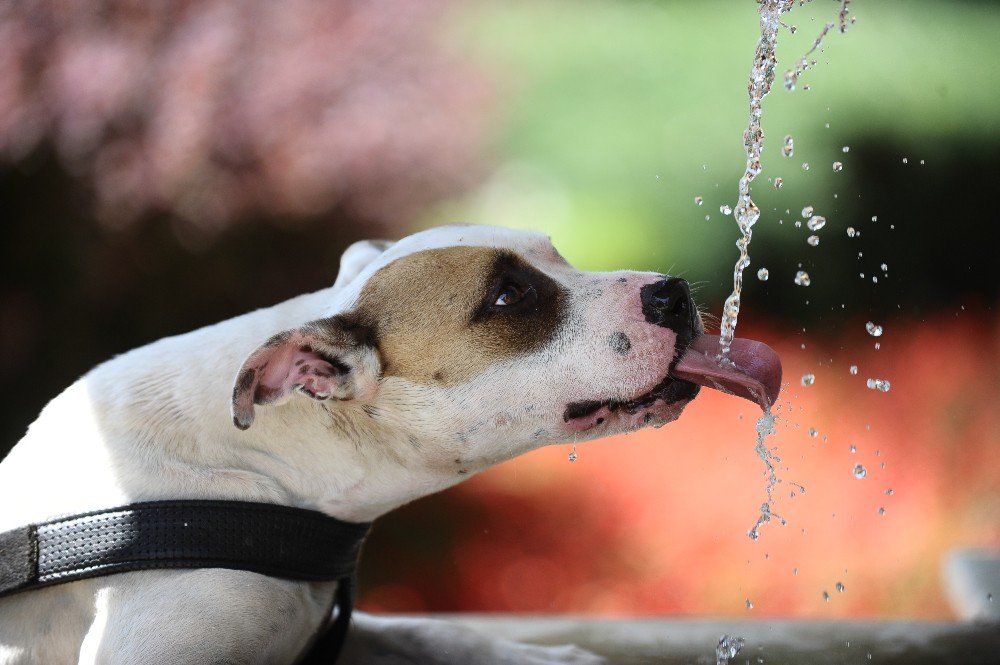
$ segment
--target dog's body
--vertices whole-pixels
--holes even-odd
[[[65,515],[150,500],[211,498],[266,502],[315,509],[346,521],[368,521],[414,499],[448,487],[496,463],[550,443],[591,438],[675,419],[698,386],[666,375],[702,324],[692,306],[667,323],[650,324],[649,299],[639,293],[663,283],[662,275],[629,272],[594,274],[578,272],[561,259],[544,236],[484,227],[442,227],[393,244],[359,243],[345,253],[336,283],[330,288],[126,353],[92,370],[50,403],[0,467],[0,531]],[[305,583],[227,569],[127,572],[15,594],[0,600],[0,663],[119,663],[294,662],[309,646],[331,610],[336,583]],[[594,662],[596,658],[573,648],[550,649],[495,641],[440,622],[384,619],[357,614],[344,657],[349,662],[392,662],[393,653],[407,653],[412,662]]]

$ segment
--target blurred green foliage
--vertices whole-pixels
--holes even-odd
[[[735,221],[719,212],[722,204],[734,204],[745,159],[741,144],[748,114],[746,84],[757,33],[756,2],[717,0],[650,3],[588,0],[584,2],[491,3],[462,11],[452,27],[451,38],[506,84],[509,94],[494,149],[499,166],[494,179],[474,194],[441,207],[425,218],[425,226],[456,219],[545,230],[565,256],[583,269],[637,268],[670,271],[706,284],[701,297],[719,301],[729,289],[737,234]],[[941,199],[954,187],[945,181],[972,148],[984,153],[980,161],[994,168],[1000,149],[1000,16],[997,4],[930,1],[855,1],[850,7],[857,20],[844,35],[832,28],[793,93],[782,87],[783,73],[808,51],[826,21],[836,21],[839,2],[816,0],[785,15],[797,32],[780,32],[775,87],[764,103],[765,154],[753,197],[763,212],[751,250],[753,276],[764,257],[789,263],[770,279],[790,283],[798,262],[826,261],[810,292],[835,297],[857,275],[855,254],[861,247],[893,266],[924,254],[892,254],[892,244],[919,245],[939,219],[913,219],[906,202],[931,215],[921,197]],[[817,249],[806,245],[806,227],[793,228],[806,204],[829,219]],[[845,230],[851,225],[868,232],[872,214],[881,214],[880,241],[847,242]],[[885,161],[898,170],[895,198],[877,202]],[[794,136],[795,156],[785,159],[779,151],[785,134]],[[974,245],[997,235],[989,228],[986,236],[968,235]],[[776,175],[785,181],[781,191],[770,185]],[[833,173],[833,161],[844,162],[843,172]],[[936,237],[926,252],[940,252]],[[893,218],[892,212],[907,212],[908,219]],[[885,235],[891,222],[897,235]]]

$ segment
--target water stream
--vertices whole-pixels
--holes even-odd
[[[752,236],[752,227],[760,219],[760,211],[750,196],[750,186],[762,169],[761,156],[765,136],[761,126],[763,98],[771,91],[777,65],[776,48],[781,15],[791,9],[795,0],[763,0],[759,6],[760,26],[760,37],[757,43],[748,83],[749,119],[743,138],[746,160],[745,172],[740,179],[737,203],[733,212],[740,234],[736,244],[739,250],[739,256],[733,271],[733,290],[725,302],[721,321],[719,362],[729,363],[730,347],[735,334],[741,302],[743,272],[750,263],[748,251]],[[762,503],[757,521],[748,532],[750,539],[757,540],[761,526],[773,518],[785,522],[771,510],[773,490],[777,482],[776,465],[780,460],[766,444],[767,437],[774,433],[775,416],[768,407],[757,422],[757,443],[754,449],[766,466],[766,501]],[[785,145],[787,151],[791,150],[791,138],[786,136]]]
[[[737,202],[733,213],[740,235],[736,242],[739,254],[733,273],[733,290],[724,303],[720,329],[719,362],[730,363],[729,354],[740,312],[744,270],[750,265],[749,250],[753,227],[762,214],[750,196],[751,185],[762,169],[761,157],[764,141],[764,133],[761,125],[763,100],[771,90],[775,78],[777,41],[782,15],[791,10],[796,0],[758,0],[760,35],[757,43],[748,82],[749,118],[743,141],[746,157],[745,171],[739,181]],[[766,496],[755,525],[747,532],[750,539],[757,540],[761,525],[774,519],[783,525],[786,521],[772,511],[773,490],[778,481],[775,465],[781,461],[767,444],[767,438],[775,433],[776,415],[769,406],[756,423],[757,439],[755,451],[765,464]],[[825,24],[811,47],[784,76],[784,85],[789,91],[794,89],[800,75],[816,62],[808,58],[821,47],[823,40],[835,24],[831,22]],[[849,0],[840,0],[838,19],[840,33],[846,32]],[[811,206],[804,217],[809,217],[808,228],[817,232],[825,223],[825,217],[813,216]],[[792,136],[785,136],[782,153],[789,158],[794,150]],[[888,390],[888,381],[870,379],[868,385],[871,389]],[[797,285],[809,286],[809,275],[800,270],[794,280]],[[765,268],[758,272],[759,279],[766,280],[768,275]]]

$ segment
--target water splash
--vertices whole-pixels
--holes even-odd
[[[761,171],[761,156],[764,138],[761,122],[763,100],[772,88],[777,60],[775,51],[781,15],[792,8],[793,0],[764,0],[759,4],[760,33],[748,82],[749,110],[749,120],[743,139],[747,159],[745,171],[739,182],[739,192],[735,213],[735,218],[741,235],[736,244],[740,253],[733,272],[733,291],[725,301],[720,333],[720,359],[727,359],[735,332],[739,313],[744,269],[749,263],[748,249],[752,236],[752,228],[760,216],[760,210],[751,199],[750,192],[751,183]]]
[[[727,634],[721,637],[716,648],[716,665],[729,665],[730,661],[736,657],[745,644],[744,637],[732,636]]]
[[[765,444],[766,439],[775,433],[776,416],[768,408],[758,420],[756,425],[757,437],[755,451],[765,465],[766,487],[766,501],[761,505],[759,517],[754,525],[747,534],[750,539],[755,540],[759,539],[759,531],[763,524],[775,519],[782,525],[786,523],[785,519],[773,512],[772,508],[773,494],[774,487],[777,483],[776,466],[781,460]]]
[[[835,25],[833,22],[827,22],[816,38],[811,48],[803,55],[794,68],[787,71],[784,76],[784,87],[790,91],[794,90],[800,76],[809,68],[816,65],[816,60],[810,60],[809,56],[819,49],[825,37]],[[851,0],[841,0],[841,7],[838,15],[839,31],[844,34],[847,30],[847,15],[849,11],[848,6]],[[809,86],[803,86],[807,91]]]

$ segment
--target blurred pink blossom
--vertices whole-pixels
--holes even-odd
[[[44,142],[51,142],[66,170],[93,183],[98,218],[110,226],[123,226],[150,212],[165,211],[210,233],[247,216],[304,217],[339,208],[361,218],[388,223],[403,222],[429,203],[469,184],[478,172],[490,91],[485,81],[442,43],[448,0],[367,2],[294,0],[116,1],[95,3],[43,0],[29,3],[5,3],[0,9],[0,160],[15,164]]]

